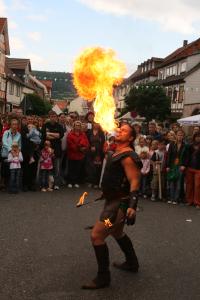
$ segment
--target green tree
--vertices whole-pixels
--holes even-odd
[[[27,95],[26,96],[26,101],[27,105],[29,102],[31,105],[31,109],[33,113],[39,116],[42,115],[46,115],[51,108],[53,106],[47,101],[42,99],[39,95],[35,94],[29,94]]]
[[[170,100],[168,96],[167,98],[164,88],[161,86],[157,86],[154,84],[146,84],[144,85],[142,84],[136,87],[132,87],[129,93],[126,97],[125,99],[126,109],[128,111],[134,111],[138,113],[141,117],[145,117],[147,121],[152,121],[150,120],[154,119],[162,121],[166,119],[166,117],[170,115]]]

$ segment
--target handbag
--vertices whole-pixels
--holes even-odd
[[[173,181],[178,179],[180,175],[179,168],[179,166],[175,165],[174,165],[167,174],[167,180],[169,181]]]
[[[7,158],[9,153],[7,146],[6,148],[2,143],[1,154],[2,159],[3,158]],[[9,132],[7,132],[7,140],[9,136]]]

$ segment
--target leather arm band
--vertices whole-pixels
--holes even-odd
[[[139,192],[137,191],[131,191],[129,195],[130,199],[129,200],[129,208],[133,208],[135,210],[137,209],[138,199]]]

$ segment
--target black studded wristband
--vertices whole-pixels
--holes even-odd
[[[129,195],[130,199],[129,200],[129,207],[134,209],[135,211],[137,208],[138,200],[138,196],[139,192],[137,191],[131,191]]]

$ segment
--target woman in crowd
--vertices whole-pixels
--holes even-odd
[[[139,123],[135,123],[134,126],[134,128],[136,132],[136,138],[134,142],[134,146],[136,147],[139,143],[140,136],[141,137],[143,137],[142,132],[141,133],[142,128],[140,124]]]
[[[73,130],[68,134],[67,139],[67,145],[68,167],[68,187],[70,188],[74,187],[79,188],[81,170],[82,168],[82,164],[88,148],[89,147],[89,143],[86,134],[82,132],[81,127],[81,122],[79,121],[75,121],[74,123]]]
[[[9,171],[9,164],[7,161],[9,152],[11,151],[13,143],[19,144],[18,145],[20,149],[21,147],[21,135],[18,130],[19,128],[19,123],[17,119],[13,118],[10,122],[10,129],[6,130],[3,135],[2,140],[2,146],[1,153],[2,161],[1,172],[1,176],[4,182],[4,188],[6,189],[8,186],[10,172]]]
[[[98,188],[99,184],[102,166],[103,159],[104,155],[103,150],[105,139],[104,133],[103,133],[99,124],[95,123],[93,123],[92,129],[87,131],[87,135],[89,142],[90,146],[87,155],[87,171],[86,169],[87,175],[87,180],[89,184],[90,187]]]
[[[172,131],[167,132],[166,137],[166,141],[165,139],[166,145],[166,150],[168,151],[170,143],[175,143],[176,141],[176,133],[175,135],[174,131],[170,130]]]
[[[196,208],[200,209],[200,133],[196,133],[193,137],[193,141],[188,150],[187,157],[186,168],[187,166],[186,179],[186,200],[189,206],[190,205],[194,205],[197,207]]]
[[[184,191],[183,193],[184,185],[184,178],[185,164],[187,153],[187,148],[184,142],[184,133],[180,128],[177,132],[176,137],[176,142],[170,142],[167,155],[166,164],[167,177],[170,193],[170,198],[168,202],[168,203],[177,204],[178,202],[182,202],[184,201],[183,197]]]

